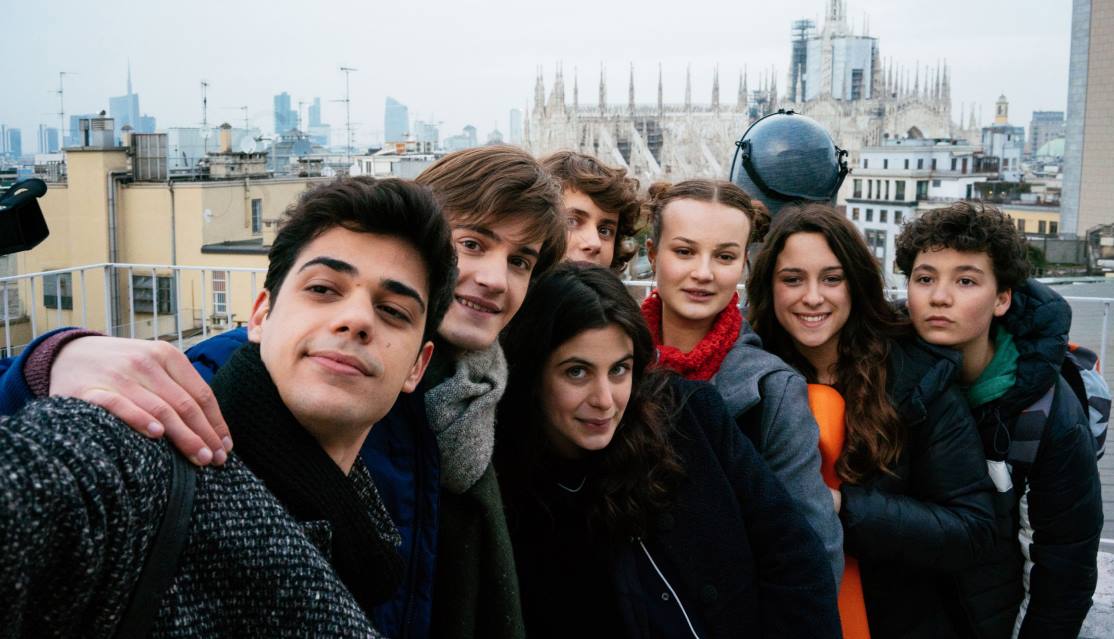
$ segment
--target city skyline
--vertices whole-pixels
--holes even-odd
[[[550,82],[558,63],[563,66],[567,86],[577,77],[582,104],[594,104],[601,68],[605,69],[611,102],[625,102],[631,63],[639,102],[649,102],[656,91],[659,61],[663,69],[665,101],[681,101],[686,70],[691,63],[694,101],[708,101],[716,65],[727,92],[744,65],[752,79],[773,71],[780,88],[787,82],[791,23],[798,18],[821,19],[827,0],[796,0],[773,7],[692,3],[679,15],[673,5],[652,1],[637,12],[573,2],[560,14],[537,21],[507,2],[421,7],[376,6],[374,20],[366,7],[315,13],[284,6],[269,12],[274,28],[233,30],[237,37],[224,37],[225,27],[258,23],[263,5],[231,6],[202,2],[186,11],[108,1],[104,11],[92,12],[65,0],[33,15],[28,5],[5,9],[9,23],[41,24],[42,30],[25,29],[4,40],[4,72],[22,92],[0,103],[0,124],[35,132],[39,125],[58,127],[58,72],[65,71],[66,136],[70,136],[70,115],[108,110],[109,98],[123,93],[130,58],[133,90],[143,98],[143,111],[157,117],[160,128],[198,126],[201,122],[201,80],[208,81],[208,125],[227,121],[238,126],[246,113],[253,126],[271,125],[274,96],[288,91],[293,105],[321,96],[321,120],[340,133],[344,130],[342,64],[359,69],[352,74],[352,118],[357,146],[382,138],[385,100],[388,94],[409,107],[413,119],[441,121],[441,131],[459,131],[467,124],[479,125],[484,137],[492,121],[505,130],[508,109],[532,109],[531,94],[539,64]],[[946,58],[952,69],[954,118],[973,102],[982,108],[981,124],[989,124],[999,93],[1010,98],[1012,124],[1027,126],[1033,111],[1062,111],[1066,106],[1071,0],[1018,0],[1008,10],[955,0],[941,0],[931,11],[872,0],[850,0],[847,11],[857,32],[869,22],[869,34],[880,39],[882,57],[912,69],[915,64],[931,67]],[[362,34],[359,24],[375,24],[378,28]],[[34,56],[15,56],[15,51],[36,51]],[[101,40],[93,47],[89,35],[96,32]],[[406,56],[383,55],[402,49]],[[174,30],[159,27],[174,20]],[[276,48],[274,42],[299,44]]]

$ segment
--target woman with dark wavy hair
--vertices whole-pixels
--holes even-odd
[[[954,573],[971,565],[992,543],[993,523],[992,489],[972,418],[961,395],[952,387],[960,366],[954,353],[920,341],[884,297],[881,269],[857,228],[828,205],[815,204],[782,210],[772,224],[748,283],[749,319],[767,348],[802,372],[810,383],[809,400],[820,424],[824,469],[843,526],[848,572],[861,576],[849,585],[846,573],[840,597],[845,630],[856,613],[844,593],[861,585],[860,616],[865,608],[864,624],[846,635],[862,636],[868,624],[870,637],[949,637],[958,634],[949,614],[954,607]]]
[[[502,338],[509,366],[508,388],[498,412],[496,459],[514,549],[528,636],[729,637],[834,637],[839,635],[834,583],[819,538],[797,512],[790,497],[728,415],[717,392],[707,384],[686,381],[651,365],[655,357],[654,344],[637,305],[617,278],[603,267],[564,263],[538,282]]]

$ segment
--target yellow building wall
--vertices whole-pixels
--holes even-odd
[[[1051,234],[1051,224],[1055,223],[1058,230],[1060,223],[1060,213],[1059,209],[1053,209],[1045,211],[1028,208],[1011,207],[1010,205],[999,205],[1000,210],[1015,220],[1025,220],[1025,224],[1024,233],[1031,234],[1037,234],[1039,231],[1040,222],[1045,222],[1045,234]]]

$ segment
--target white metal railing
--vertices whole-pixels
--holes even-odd
[[[267,271],[262,268],[116,263],[99,263],[70,268],[0,277],[0,317],[3,323],[2,356],[12,356],[42,332],[69,325],[78,325],[122,336],[174,340],[182,350],[195,338],[201,339],[245,321],[235,319],[234,304],[239,300],[244,319],[259,289],[258,277]],[[1113,298],[1064,296],[1069,303],[1102,304],[1102,325],[1098,353],[1102,361],[1106,361]],[[171,310],[160,315],[172,325],[167,331],[160,329],[159,277],[170,280]],[[151,278],[151,303],[137,310],[136,275]],[[223,311],[218,313],[210,286],[215,272],[223,275]],[[625,280],[624,284],[644,298],[655,285],[654,280]],[[97,282],[101,287],[99,298],[101,313],[91,322],[90,306],[94,303],[89,293]],[[191,305],[183,305],[182,284],[196,286],[197,295],[190,294]],[[53,307],[46,306],[47,278],[53,281]],[[22,315],[11,309],[12,290],[17,300],[21,294]],[[894,300],[905,296],[904,289],[889,289],[886,294]],[[119,277],[126,274],[126,295],[120,294]],[[69,308],[63,303],[65,288],[69,289]],[[141,328],[151,326],[150,335],[143,335]],[[73,288],[74,273],[78,279],[78,289]],[[739,284],[740,296],[745,295],[745,287]],[[137,321],[137,314],[151,318]],[[26,330],[18,331],[14,327],[25,325]],[[239,280],[237,287],[233,282],[234,273]],[[42,304],[38,296],[41,287],[43,296]],[[18,332],[26,339],[14,338]],[[242,295],[233,297],[238,289]]]

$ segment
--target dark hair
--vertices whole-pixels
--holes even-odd
[[[432,338],[449,306],[456,279],[456,259],[451,240],[451,230],[429,189],[407,180],[364,177],[343,177],[305,191],[285,213],[268,255],[269,263],[264,285],[270,296],[270,305],[274,306],[284,280],[303,248],[323,233],[335,227],[341,227],[355,232],[379,234],[398,238],[411,244],[423,259],[428,279],[428,296],[424,340]]]
[[[634,237],[637,232],[643,202],[638,192],[639,180],[629,176],[625,169],[605,165],[594,157],[571,151],[559,151],[543,159],[542,166],[566,188],[582,192],[590,198],[594,204],[604,211],[618,214],[617,232],[614,239],[615,247],[611,268],[620,269],[632,258],[637,249],[633,245],[626,250],[623,249],[623,240]]]
[[[663,224],[663,213],[666,206],[672,201],[686,199],[723,204],[741,211],[747,218],[751,225],[750,237],[746,239],[746,245],[761,240],[769,224],[769,216],[764,206],[749,196],[734,183],[722,180],[700,179],[692,179],[673,184],[666,182],[657,182],[650,186],[648,208],[651,227],[651,238],[656,246],[660,242]]]
[[[620,425],[608,447],[593,456],[599,481],[590,482],[588,521],[595,527],[619,537],[644,533],[650,513],[665,506],[673,483],[683,472],[669,438],[674,403],[668,387],[668,372],[650,367],[657,355],[651,336],[637,304],[614,273],[603,267],[580,263],[563,263],[537,282],[502,337],[509,368],[507,389],[498,411],[496,464],[511,508],[517,499],[534,499],[533,481],[538,469],[555,459],[543,431],[544,423],[539,395],[544,369],[550,354],[570,339],[587,330],[618,325],[633,342],[632,392]]]
[[[994,207],[980,202],[959,201],[943,208],[930,210],[906,224],[896,239],[896,264],[907,277],[911,274],[917,255],[923,251],[953,249],[957,251],[986,253],[992,262],[998,293],[1024,284],[1030,273],[1030,263],[1027,256],[1027,243],[1018,231],[1012,219]]]
[[[566,224],[561,205],[561,189],[559,183],[542,168],[538,161],[520,148],[502,145],[494,145],[468,149],[448,154],[423,171],[415,181],[431,188],[444,210],[445,215],[453,225],[465,224],[487,227],[510,220],[526,219],[529,235],[522,240],[541,243],[539,259],[531,274],[535,280],[563,258],[566,246]]]
[[[910,335],[908,324],[894,309],[885,297],[881,269],[857,228],[827,204],[813,204],[783,207],[772,223],[764,245],[757,255],[747,289],[750,321],[766,348],[802,372],[810,383],[817,381],[817,371],[797,349],[791,337],[775,317],[773,293],[777,260],[789,237],[798,233],[816,233],[821,235],[842,266],[853,305],[846,323],[840,331],[835,376],[846,400],[846,443],[835,469],[841,479],[854,484],[876,471],[891,473],[903,447],[903,437],[897,414],[887,395],[887,365],[892,340]]]

